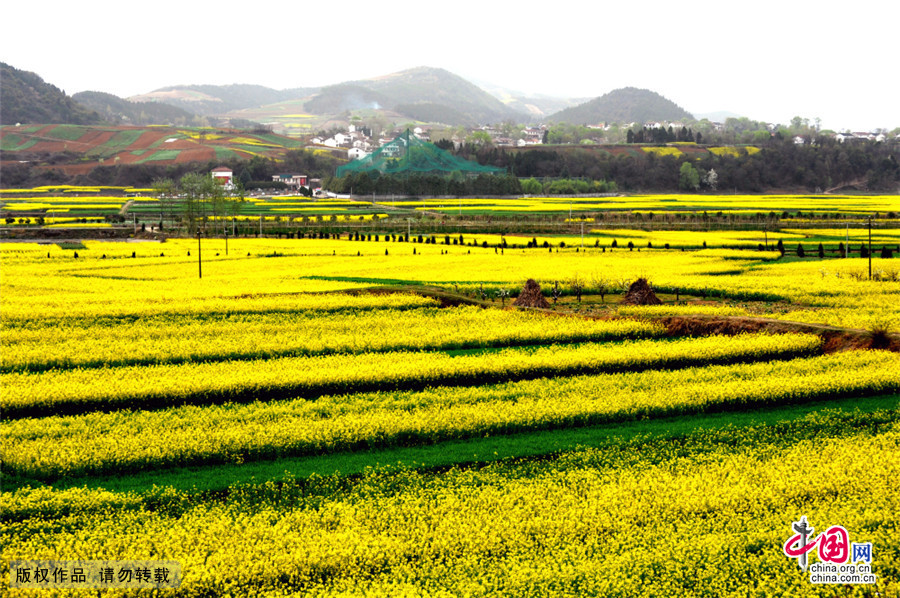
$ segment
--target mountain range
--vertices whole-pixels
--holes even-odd
[[[2,103],[0,107],[0,124],[52,122],[79,124],[106,122],[117,124],[176,124],[180,126],[204,124],[211,118],[270,124],[277,130],[300,132],[349,120],[353,113],[361,111],[396,121],[470,127],[511,121],[519,123],[562,122],[585,125],[606,122],[638,122],[691,119],[691,115],[671,101],[652,91],[632,88],[619,89],[590,100],[527,96],[489,86],[490,92],[444,69],[428,67],[418,67],[370,79],[343,82],[319,88],[298,88],[279,90],[257,85],[183,85],[166,87],[125,99],[102,92],[82,92],[70,97],[38,76],[3,64]]]

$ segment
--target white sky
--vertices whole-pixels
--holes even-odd
[[[445,0],[441,2],[326,0],[316,2],[159,0],[144,3],[98,0],[69,1],[6,2],[0,12],[0,60],[18,69],[33,71],[69,94],[92,89],[127,97],[168,85],[250,83],[278,89],[325,85],[386,74],[418,66],[441,67],[466,78],[525,92],[554,96],[592,98],[626,85],[654,90],[694,114],[724,110],[761,120],[787,124],[793,116],[821,118],[823,128],[862,130],[900,127],[900,3],[895,0],[857,0],[839,3],[757,0],[753,2],[625,0],[618,2],[557,0],[553,2]]]

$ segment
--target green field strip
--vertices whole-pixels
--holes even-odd
[[[240,158],[241,156],[231,149],[227,147],[214,146],[215,154],[217,160],[222,160]]]
[[[107,141],[89,151],[86,155],[92,155],[102,153],[113,154],[126,148],[138,140],[143,134],[144,130],[127,130],[120,131]]]
[[[41,140],[34,138],[25,139],[18,135],[14,134],[4,134],[0,143],[0,151],[22,151],[30,148]]]
[[[76,141],[83,137],[88,129],[86,127],[79,125],[59,125],[45,134],[49,137],[60,140]]]
[[[808,421],[819,421],[823,413],[833,417],[832,431],[837,434],[848,433],[857,428],[885,426],[900,419],[900,395],[893,394],[861,398],[841,398],[764,409],[685,415],[613,424],[541,431],[440,442],[432,444],[245,463],[176,468],[160,472],[142,472],[126,475],[67,477],[51,483],[55,489],[80,488],[96,488],[116,492],[159,493],[152,488],[168,488],[192,494],[221,493],[234,486],[262,484],[270,481],[332,475],[355,476],[373,468],[391,467],[432,470],[456,466],[476,467],[502,460],[529,458],[546,458],[580,447],[592,447],[614,450],[630,442],[662,442],[732,430],[739,436],[738,428],[766,428],[779,431],[785,442],[792,442],[798,435],[792,429],[802,430]],[[41,486],[46,483],[34,479],[3,475],[4,491],[12,491],[20,487]]]
[[[136,162],[140,164],[157,161],[172,161],[176,159],[182,150],[156,150],[154,153]]]

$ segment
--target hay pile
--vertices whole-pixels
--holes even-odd
[[[658,305],[663,304],[655,295],[646,279],[641,278],[632,283],[624,297],[621,301],[622,304],[631,305]]]
[[[541,293],[540,285],[533,279],[528,279],[522,291],[512,304],[518,307],[541,308],[547,309],[551,308],[549,302],[545,299]]]

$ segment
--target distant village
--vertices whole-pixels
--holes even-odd
[[[393,130],[374,137],[366,127],[350,124],[345,132],[336,132],[331,137],[317,136],[310,139],[310,145],[335,150],[345,149],[349,160],[361,159],[393,141],[403,130]],[[477,138],[496,147],[525,147],[546,144],[550,127],[546,125],[524,127],[516,138],[511,138],[499,128],[488,125],[468,130],[466,139],[455,134],[449,139],[457,149],[477,132]],[[304,174],[282,173],[272,176],[273,182],[283,184],[286,192],[304,192],[316,195],[321,191],[321,179],[310,179]],[[840,143],[851,141],[885,141],[887,137],[884,133],[862,132],[825,133]],[[662,121],[645,123],[629,123],[617,126],[620,131],[640,127],[647,129],[662,129],[678,131],[693,125],[677,121]],[[228,167],[214,169],[211,174],[228,190],[233,190],[234,174]],[[431,142],[432,127],[417,126],[410,129],[411,134],[422,141]],[[586,127],[600,131],[608,131],[614,126],[608,122]],[[793,142],[799,146],[811,142],[808,137],[798,135],[793,137]],[[725,123],[711,122],[707,124],[719,133],[725,129]],[[774,136],[779,127],[775,124],[767,124],[768,131]],[[441,129],[441,139],[447,139],[443,135],[446,131]],[[508,125],[504,130],[509,131]]]
[[[368,135],[368,129],[350,124],[346,132],[335,133],[332,137],[314,137],[309,142],[314,146],[321,146],[334,149],[339,148],[346,148],[348,158],[352,160],[362,158],[389,143],[402,131],[393,131],[390,136],[382,135],[376,138]],[[550,127],[546,125],[534,126],[523,128],[520,135],[514,139],[505,135],[501,129],[487,125],[469,131],[482,133],[481,138],[496,147],[525,147],[545,144]],[[882,142],[888,138],[884,133],[862,132],[843,132],[829,135],[839,142],[858,140]],[[692,125],[678,121],[646,122],[642,126],[647,129],[671,129],[678,131]],[[431,142],[431,128],[418,126],[411,129],[411,133],[421,140]],[[595,129],[599,131],[608,131],[614,126],[608,122],[595,125],[588,125],[587,129]],[[798,135],[793,137],[794,144],[802,145],[811,141],[806,137]],[[451,139],[456,149],[466,140],[455,134]],[[725,128],[725,123],[711,122],[712,129],[721,133]],[[633,122],[617,126],[621,130],[632,129],[641,125]],[[767,126],[770,133],[774,135],[779,126],[770,122]]]
[[[348,148],[348,158],[353,159],[360,158],[391,142],[400,131],[395,131],[395,135],[389,136],[380,136],[377,140],[366,135],[366,129],[350,124],[347,133],[338,133],[328,138],[315,137],[310,141],[314,145],[320,145],[331,148]],[[482,127],[477,130],[486,132],[490,137],[492,145],[500,147],[520,147],[543,144],[548,128],[545,124],[537,127],[529,127],[522,130],[522,138],[515,140],[502,136],[502,132],[489,126]],[[419,140],[431,142],[430,128],[418,126],[410,130]],[[452,140],[457,147],[464,141],[455,135]]]

